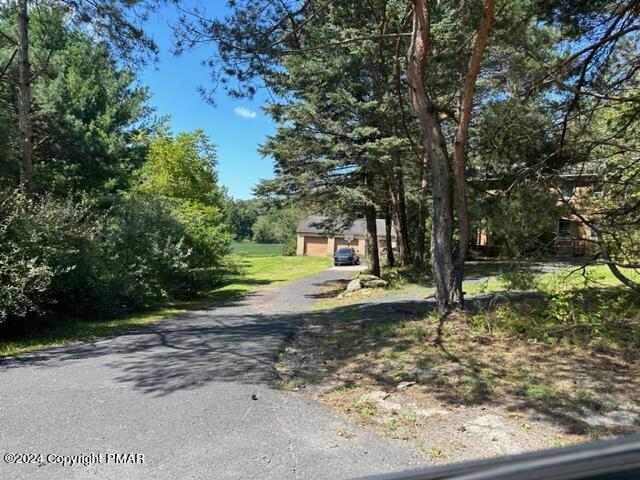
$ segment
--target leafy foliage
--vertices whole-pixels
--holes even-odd
[[[285,254],[291,255],[295,254],[296,244],[296,228],[303,214],[294,206],[289,208],[272,208],[266,214],[259,216],[252,228],[254,233],[253,240],[259,243],[279,243],[284,244],[283,250]]]
[[[152,109],[147,105],[148,93],[146,88],[134,84],[135,76],[132,70],[121,65],[105,44],[94,40],[84,31],[70,25],[64,11],[56,8],[39,7],[30,22],[30,47],[38,75],[34,75],[31,87],[33,99],[34,170],[37,190],[64,196],[70,192],[90,192],[94,195],[114,192],[119,188],[126,188],[131,171],[140,165],[144,157],[144,144],[140,136],[151,128],[148,116]],[[7,132],[6,142],[0,142],[0,164],[3,180],[10,187],[17,183],[16,159],[19,155],[17,107],[18,101],[15,62],[10,63],[15,47],[0,40],[0,64],[9,66],[5,75],[7,81],[0,83],[0,103],[7,107],[0,114],[3,129]],[[0,9],[0,27],[4,31],[15,30],[12,8]]]
[[[205,281],[219,280],[225,267],[223,259],[228,252],[232,237],[227,225],[225,194],[217,185],[217,181],[215,148],[202,131],[180,133],[175,138],[165,132],[150,140],[148,159],[139,171],[140,182],[134,190],[148,197],[160,197],[166,202],[170,209],[172,217],[181,224],[184,230],[184,244],[191,254],[192,273]],[[193,276],[194,283],[198,280]]]
[[[253,239],[254,234],[253,227],[256,221],[263,210],[262,201],[258,199],[242,200],[238,200],[230,199],[227,207],[228,211],[230,228],[234,234],[234,239],[238,241]]]
[[[65,9],[66,2],[33,5],[30,21],[30,54],[34,68],[32,118],[34,138],[35,196],[16,190],[19,156],[16,71],[11,36],[0,36],[0,134],[0,323],[28,326],[34,321],[83,316],[109,317],[175,297],[194,296],[199,288],[216,285],[229,268],[225,258],[231,238],[227,230],[224,191],[218,187],[215,166],[215,148],[201,131],[171,136],[166,129],[150,121],[147,89],[137,85],[130,61],[139,53],[154,51],[153,43],[126,14],[134,6],[140,14],[155,3],[146,1],[93,3],[80,1],[72,11]],[[15,10],[11,4],[0,7],[0,30],[10,32],[15,31]],[[91,33],[83,27],[92,23]]]
[[[18,191],[3,195],[0,258],[1,298],[1,320],[27,318],[50,313],[73,315],[92,313],[105,316],[140,307],[151,301],[186,293],[190,287],[187,275],[191,253],[183,244],[184,228],[172,216],[161,200],[126,196],[107,214],[97,214],[86,201],[59,200],[51,196],[30,200]]]

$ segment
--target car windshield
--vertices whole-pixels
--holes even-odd
[[[270,480],[373,478],[424,478],[413,468],[437,466],[426,478],[557,478],[626,480],[618,463],[640,461],[640,0],[0,0],[0,426],[0,479],[173,478],[260,478]],[[581,453],[566,457],[582,469],[539,457],[536,450],[628,434],[637,437],[637,451],[605,447],[597,460]],[[443,473],[441,465],[532,451],[544,470],[515,475],[511,462],[494,474],[482,466]]]

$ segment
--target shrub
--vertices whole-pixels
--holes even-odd
[[[60,308],[66,308],[84,284],[91,268],[90,260],[99,228],[99,220],[91,214],[88,206],[84,201],[77,204],[46,197],[36,200],[29,199],[20,191],[13,191],[2,194],[0,203],[0,322],[13,318],[19,318],[42,313],[56,305]]]
[[[135,309],[160,299],[183,296],[193,293],[196,288],[194,278],[199,269],[222,271],[225,267],[221,259],[225,252],[224,241],[216,242],[224,237],[213,224],[207,224],[208,217],[190,212],[187,218],[177,218],[167,200],[145,195],[124,195],[109,210],[100,212],[85,201],[60,200],[48,195],[31,200],[18,190],[0,195],[0,323],[10,320],[34,319],[47,314],[112,316],[126,310]]]
[[[232,236],[225,221],[223,212],[216,206],[203,204],[198,202],[181,201],[177,202],[173,201],[173,210],[175,218],[181,223],[185,237],[185,246],[192,252],[189,261],[191,269],[191,275],[194,285],[202,287],[220,282],[224,274],[232,267],[226,260],[229,253]]]
[[[161,199],[156,197],[129,195],[124,197],[112,210],[106,221],[100,240],[101,255],[96,259],[91,291],[100,312],[108,315],[124,310],[141,307],[149,302],[164,298],[183,296],[189,292],[189,260],[192,252],[184,245],[185,232],[183,225],[173,217],[169,206]]]

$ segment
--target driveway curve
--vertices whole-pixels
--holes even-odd
[[[410,452],[349,424],[319,404],[299,394],[274,389],[274,359],[285,341],[293,334],[325,283],[352,275],[353,271],[333,269],[278,287],[266,287],[229,306],[190,312],[122,335],[50,349],[5,360],[0,363],[0,455],[10,454],[9,463],[0,458],[0,479],[144,479],[349,478],[419,467],[421,460]],[[15,454],[34,454],[20,458],[28,463],[16,463]],[[138,454],[117,458],[112,454]]]

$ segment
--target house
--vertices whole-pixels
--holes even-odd
[[[360,256],[367,256],[367,234],[366,223],[364,219],[357,219],[350,224],[344,225],[339,221],[332,222],[326,217],[313,215],[306,218],[299,223],[297,230],[297,255],[318,256],[332,256],[339,247],[354,247]],[[386,247],[386,223],[384,219],[376,219],[376,225],[379,249]],[[396,236],[392,228],[392,247],[395,247],[395,240]]]
[[[565,211],[565,215],[555,219],[554,230],[551,234],[550,249],[553,253],[560,255],[570,255],[579,256],[591,253],[596,249],[597,234],[578,217],[569,211]],[[568,203],[581,210],[588,216],[589,207],[583,207],[584,203],[602,197],[603,193],[595,186],[597,178],[594,174],[574,173],[559,175],[557,190],[551,188],[550,193],[561,195]],[[480,226],[472,237],[471,246],[486,253],[495,252],[496,244],[492,234]],[[499,194],[500,190],[491,190],[492,195]],[[558,200],[558,206],[562,207],[564,203]]]

